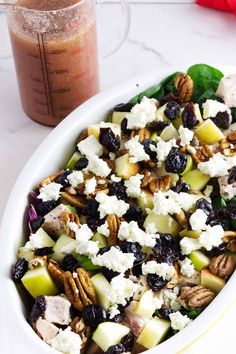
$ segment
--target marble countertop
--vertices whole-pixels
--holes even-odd
[[[124,79],[130,78],[134,75],[157,69],[185,63],[190,64],[202,62],[216,65],[220,64],[235,65],[236,59],[235,39],[236,33],[236,19],[233,15],[214,11],[196,6],[189,0],[181,1],[176,0],[171,2],[154,0],[149,2],[140,0],[131,3],[132,20],[130,32],[127,40],[123,46],[115,55],[101,62],[100,66],[101,76],[101,89],[103,90]],[[0,159],[1,166],[0,185],[1,196],[0,201],[0,218],[3,211],[7,198],[19,172],[36,148],[52,129],[38,124],[26,117],[21,108],[8,33],[5,15],[0,12],[0,31],[1,35],[0,48]],[[232,341],[236,324],[236,304],[203,338],[189,348],[185,353],[197,354],[218,353],[224,351],[228,354],[235,353]],[[107,3],[99,6],[99,16],[103,29],[99,31],[102,38],[109,40],[107,36],[109,23],[109,19],[115,18],[118,4]]]

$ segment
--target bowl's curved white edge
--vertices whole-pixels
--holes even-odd
[[[76,138],[78,132],[87,126],[87,117],[93,111],[100,119],[93,119],[94,122],[100,120],[101,116],[116,104],[123,100],[128,99],[160,81],[170,74],[175,71],[185,71],[190,65],[184,65],[173,68],[174,67],[143,74],[119,84],[114,87],[95,96],[82,105],[73,112],[56,128],[52,131],[35,152],[25,166],[18,178],[12,190],[6,206],[0,230],[0,309],[1,313],[0,320],[0,331],[4,334],[5,342],[1,343],[2,348],[11,353],[22,354],[33,349],[35,354],[41,354],[42,350],[46,354],[59,353],[43,342],[34,332],[26,321],[23,312],[23,306],[20,297],[14,284],[9,277],[9,270],[15,256],[17,248],[20,244],[15,244],[10,238],[23,223],[17,218],[18,212],[26,202],[26,197],[27,193],[36,181],[39,180],[43,173],[42,164],[50,158],[54,159],[54,165],[60,166],[61,156],[56,156],[55,153],[60,150],[60,143],[68,148],[75,139],[66,143],[69,135]],[[220,315],[225,309],[227,304],[232,302],[235,298],[236,288],[236,272],[221,292],[205,311],[186,328],[182,331],[152,350],[147,351],[147,353],[166,353],[173,354],[182,349],[208,329],[211,324],[217,320]],[[236,72],[236,68],[231,66],[212,65],[219,68],[226,74]],[[15,202],[17,199],[17,208]]]

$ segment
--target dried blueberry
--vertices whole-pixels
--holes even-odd
[[[134,104],[132,103],[121,103],[119,104],[114,107],[114,111],[117,112],[130,112],[131,110],[134,106]]]
[[[217,114],[212,120],[219,128],[224,130],[229,128],[230,124],[230,117],[228,112],[226,111],[224,112],[218,112]]]
[[[86,205],[85,206],[82,210],[82,214],[89,217],[94,217],[98,218],[99,217],[99,213],[98,210],[99,204],[95,199],[91,199],[91,200],[86,201]]]
[[[122,338],[121,343],[124,347],[126,352],[132,352],[132,350],[134,346],[134,336],[130,331],[130,333],[126,335],[126,336]]]
[[[79,267],[79,263],[78,262],[73,255],[69,254],[65,256],[62,261],[61,266],[62,270],[67,271],[73,272]]]
[[[72,172],[67,170],[68,171],[66,171],[58,177],[56,178],[55,182],[62,185],[64,189],[65,188],[66,188],[70,186],[70,184],[67,178]]]
[[[42,226],[44,222],[44,218],[40,216],[30,222],[30,226],[33,233],[34,233]]]
[[[130,205],[130,206],[126,213],[123,215],[124,219],[128,222],[133,221],[140,222],[142,219],[142,215],[143,211],[142,210],[138,205],[134,204],[135,205]]]
[[[21,280],[23,276],[24,276],[28,269],[28,262],[23,258],[19,258],[16,262],[14,266],[12,268],[11,273],[11,277],[14,282],[19,283]]]
[[[166,320],[169,320],[169,315],[174,312],[172,309],[168,308],[163,308],[159,309],[156,311],[155,312],[153,315],[154,316],[152,317],[157,316]]]
[[[147,128],[153,132],[162,132],[164,128],[165,128],[170,125],[170,122],[168,121],[154,121],[150,123],[149,123],[147,127]]]
[[[79,159],[78,159],[75,164],[74,167],[74,169],[78,170],[82,170],[87,167],[89,162],[87,158],[83,157]]]
[[[109,151],[114,153],[118,151],[120,147],[120,137],[117,135],[115,135],[111,128],[100,128],[99,141],[102,145],[106,147],[108,150]]]
[[[44,216],[54,209],[58,205],[57,201],[51,200],[52,201],[41,202],[35,205],[35,208],[39,216]]]
[[[145,152],[150,158],[152,161],[157,162],[157,156],[155,151],[152,151],[151,146],[152,146],[156,147],[156,143],[152,140],[148,139],[144,139],[141,143],[143,145]]]
[[[206,252],[207,256],[210,257],[214,257],[224,253],[226,249],[226,245],[227,244],[223,243],[221,244],[217,247],[213,247],[211,250]]]
[[[118,199],[125,200],[127,199],[127,196],[126,189],[123,182],[122,181],[120,182],[112,182],[109,186],[109,196],[116,196]]]
[[[98,227],[102,225],[103,223],[104,225],[105,219],[106,218],[101,219],[93,217],[89,218],[87,218],[87,221],[86,219],[88,227],[93,231],[96,231]]]
[[[132,274],[137,277],[141,276],[142,274],[142,263],[138,263],[138,264],[133,266],[132,270]]]
[[[166,284],[168,282],[161,277],[155,274],[148,274],[147,277],[147,281],[150,288],[155,291],[158,291],[161,290]]]
[[[175,192],[178,193],[184,192],[188,192],[190,190],[190,186],[182,180],[180,179],[175,186],[175,187],[170,188]]]
[[[99,305],[95,304],[91,304],[93,305],[87,305],[82,312],[82,315],[85,325],[92,327],[96,327],[101,323],[106,321],[107,319],[107,314],[104,308]]]
[[[177,102],[173,101],[171,101],[167,103],[164,113],[167,118],[171,120],[174,120],[178,118],[180,110],[180,106]]]
[[[193,129],[199,122],[195,114],[194,108],[194,104],[192,103],[188,103],[185,107],[182,114],[182,118],[183,126],[188,128],[189,129]]]
[[[140,245],[136,242],[135,243],[126,241],[120,245],[121,250],[125,253],[130,253],[134,254],[135,258],[135,262],[133,263],[137,264],[140,263],[144,260],[145,256],[142,251],[142,249]]]
[[[120,323],[124,321],[124,313],[120,313],[116,315],[111,319],[113,321],[111,322]]]
[[[126,350],[125,349],[123,345],[122,344],[118,344],[116,345],[110,346],[106,352],[104,353],[109,354],[116,354],[125,353]]]
[[[121,129],[124,134],[129,135],[131,134],[131,130],[127,128],[128,121],[127,118],[124,118],[121,123]]]
[[[228,184],[234,184],[232,183],[236,182],[236,166],[234,166],[230,171],[230,173],[228,179]]]
[[[181,255],[179,241],[177,238],[175,238],[168,234],[162,234],[160,238],[156,240],[156,243],[153,249],[154,254],[158,262],[166,262],[169,264],[173,264],[174,260],[180,256]]]
[[[29,318],[29,323],[32,324],[36,322],[42,316],[46,309],[46,301],[44,296],[39,296],[41,297],[37,297],[31,311]]]
[[[235,220],[236,218],[236,205],[234,205],[228,204],[227,206],[220,209],[219,213],[219,217],[227,219],[230,219]]]
[[[104,267],[102,271],[103,274],[109,282],[115,277],[119,275],[119,273]]]
[[[44,248],[39,248],[35,249],[35,252],[34,252],[36,256],[40,256],[41,257],[53,254],[54,253],[53,248],[54,247],[42,247]]]
[[[213,213],[213,208],[212,204],[205,199],[203,198],[199,199],[198,199],[196,203],[196,209],[200,209],[204,211],[204,213],[208,216]]]
[[[165,168],[167,172],[172,173],[181,173],[185,170],[187,163],[187,155],[181,152],[178,148],[174,147],[173,147],[168,155],[166,160],[165,163]]]

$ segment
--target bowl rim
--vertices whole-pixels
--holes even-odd
[[[0,292],[0,308],[6,315],[4,318],[4,328],[2,322],[0,322],[0,331],[9,332],[9,336],[14,335],[14,345],[17,345],[17,354],[24,353],[30,348],[34,348],[34,354],[41,354],[42,350],[47,354],[59,353],[50,347],[40,339],[27,322],[23,313],[23,305],[15,285],[10,278],[9,271],[15,255],[16,249],[15,240],[11,237],[5,238],[5,235],[17,232],[14,228],[11,217],[18,222],[18,227],[22,222],[22,218],[23,210],[18,214],[17,207],[24,203],[26,196],[24,196],[22,190],[27,189],[29,191],[38,172],[41,171],[41,166],[49,160],[53,152],[59,144],[58,137],[62,136],[63,148],[70,136],[81,130],[81,127],[86,127],[87,118],[98,111],[103,115],[116,104],[120,103],[121,97],[132,97],[147,88],[159,82],[168,75],[176,71],[183,71],[191,65],[181,65],[162,69],[139,75],[118,84],[111,88],[96,95],[75,110],[48,135],[36,150],[28,161],[17,179],[10,195],[4,212],[0,229],[0,250],[6,249],[6,252],[1,252],[0,263],[0,280],[1,288],[5,290]],[[204,310],[202,314],[183,330],[174,336],[160,344],[155,348],[148,350],[144,353],[154,353],[158,350],[158,354],[171,353],[179,353],[194,342],[206,332],[219,318],[233,302],[235,300],[236,284],[236,271],[220,293],[208,307]],[[236,67],[220,65],[215,65],[226,74],[236,72]],[[102,119],[90,119],[94,123]],[[14,201],[19,199],[19,204]]]

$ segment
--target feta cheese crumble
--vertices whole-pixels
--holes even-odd
[[[124,200],[120,200],[115,196],[108,196],[102,192],[97,194],[95,199],[99,204],[98,210],[100,214],[101,219],[110,214],[114,214],[120,217],[126,213],[129,208],[129,204],[123,201]]]
[[[189,145],[191,141],[192,141],[194,136],[194,132],[187,128],[185,128],[181,125],[179,128],[179,133],[181,141],[180,140],[180,145],[182,146]]]
[[[215,154],[209,160],[209,161],[198,163],[198,167],[203,174],[207,174],[211,177],[220,177],[228,174],[228,170],[232,168],[236,163],[236,157],[226,157],[219,152]]]
[[[95,257],[97,254],[99,250],[98,243],[97,241],[84,241],[86,242],[81,241],[77,241],[76,253],[82,255],[88,256],[90,258]]]
[[[37,234],[31,234],[29,238],[29,241],[27,241],[24,247],[25,249],[29,250],[33,250],[38,248],[42,248],[42,238]]]
[[[188,258],[186,257],[183,261],[179,261],[181,267],[180,270],[181,274],[189,278],[191,278],[193,275],[195,271],[194,265],[193,265],[192,261]]]
[[[74,332],[71,331],[70,327],[68,327],[64,330],[60,329],[58,334],[52,339],[48,340],[47,343],[51,345],[51,347],[65,354],[79,354],[81,353],[82,343],[83,345],[82,340],[80,336]]]
[[[191,215],[189,220],[192,230],[196,231],[199,230],[205,230],[206,228],[206,222],[208,217],[204,212],[202,209],[196,209],[196,211]]]
[[[67,178],[67,179],[72,187],[75,188],[80,184],[83,183],[84,179],[83,174],[81,171],[75,171],[71,173]]]
[[[199,242],[202,247],[203,247],[208,251],[209,251],[214,247],[218,247],[223,241],[224,234],[224,230],[221,225],[216,225],[212,226],[208,225],[206,228],[206,231],[202,232],[199,238]]]
[[[136,198],[140,196],[141,192],[141,182],[144,176],[145,175],[137,174],[135,176],[131,176],[129,179],[124,182],[125,188],[126,186],[126,191],[127,195],[133,198]]]
[[[95,156],[93,155],[101,156],[103,153],[103,147],[100,143],[96,138],[95,136],[91,135],[85,139],[80,142],[79,142],[77,146],[82,155],[85,155],[86,157]]]
[[[112,182],[119,182],[123,179],[122,178],[117,176],[114,174],[112,174],[110,178]]]
[[[217,96],[222,98],[225,103],[226,104],[230,107],[236,107],[236,92],[235,88],[236,82],[236,74],[231,74],[233,75],[224,76],[221,80],[218,88],[216,94]]]
[[[105,236],[105,237],[109,237],[110,233],[110,232],[107,221],[105,223],[97,228],[97,232]]]
[[[220,195],[226,200],[230,200],[234,197],[236,196],[236,182],[232,183],[233,184],[228,184],[228,180],[229,176],[228,175],[219,178],[218,181],[220,188]]]
[[[172,139],[166,142],[160,138],[158,139],[161,139],[157,142],[156,146],[154,145],[150,145],[150,149],[155,152],[156,152],[157,156],[157,159],[159,163],[164,162],[167,158],[167,157],[170,152],[172,148],[177,146],[176,143],[176,139]]]
[[[93,173],[97,176],[103,177],[107,177],[110,174],[111,170],[108,165],[107,162],[99,158],[99,157],[95,155],[93,156],[89,156],[89,162],[87,167],[86,170],[89,171]]]
[[[101,256],[100,254],[93,258],[92,259],[92,263],[96,265],[103,266],[115,272],[124,273],[129,269],[133,267],[133,264],[135,260],[135,257],[133,253],[124,253],[115,247],[111,247],[109,251],[104,253]]]
[[[187,315],[182,315],[178,310],[177,312],[171,313],[169,316],[171,323],[171,327],[175,330],[181,330],[185,328],[191,321],[192,320],[188,318]]]
[[[45,202],[53,200],[57,201],[59,199],[60,195],[60,191],[63,185],[53,182],[46,185],[44,185],[40,188],[38,198]]]
[[[201,246],[198,240],[199,239],[195,239],[188,237],[184,237],[180,242],[181,251],[182,255],[187,255],[191,253],[192,251],[197,250],[201,248]]]
[[[156,236],[160,236],[159,235],[151,234],[145,232],[141,229],[139,227],[137,222],[133,221],[129,223],[125,222],[121,222],[121,224],[118,233],[118,238],[122,241],[127,240],[125,241],[132,242],[136,242],[140,244],[141,246],[154,247],[156,242]]]
[[[84,193],[87,195],[93,194],[95,192],[97,184],[96,178],[94,176],[93,178],[86,180],[85,185],[85,189]]]
[[[136,136],[126,142],[125,144],[125,148],[129,151],[129,162],[132,163],[136,163],[140,161],[146,161],[150,160],[150,159],[149,155],[145,152],[144,147],[140,142],[139,144],[139,138],[140,137]]]
[[[131,110],[131,112],[126,114],[127,124],[127,128],[130,129],[138,129],[143,128],[145,127],[147,123],[154,121],[156,118],[156,114],[157,108],[156,103],[158,102],[154,99],[152,99],[145,97],[144,96],[140,103],[136,104]]]
[[[167,192],[158,191],[158,192],[154,194],[153,203],[154,201],[154,212],[158,215],[176,214],[180,213],[181,209],[180,205],[177,203],[175,199],[171,198]]]
[[[230,113],[229,107],[223,103],[220,102],[216,100],[209,99],[202,105],[203,107],[203,117],[204,119],[211,118],[215,117],[219,112],[224,112],[226,111]]]
[[[167,263],[158,263],[155,261],[150,261],[146,263],[143,263],[142,266],[142,274],[144,275],[151,274],[155,274],[161,277],[165,280],[169,281],[173,276],[175,273],[175,268]]]

